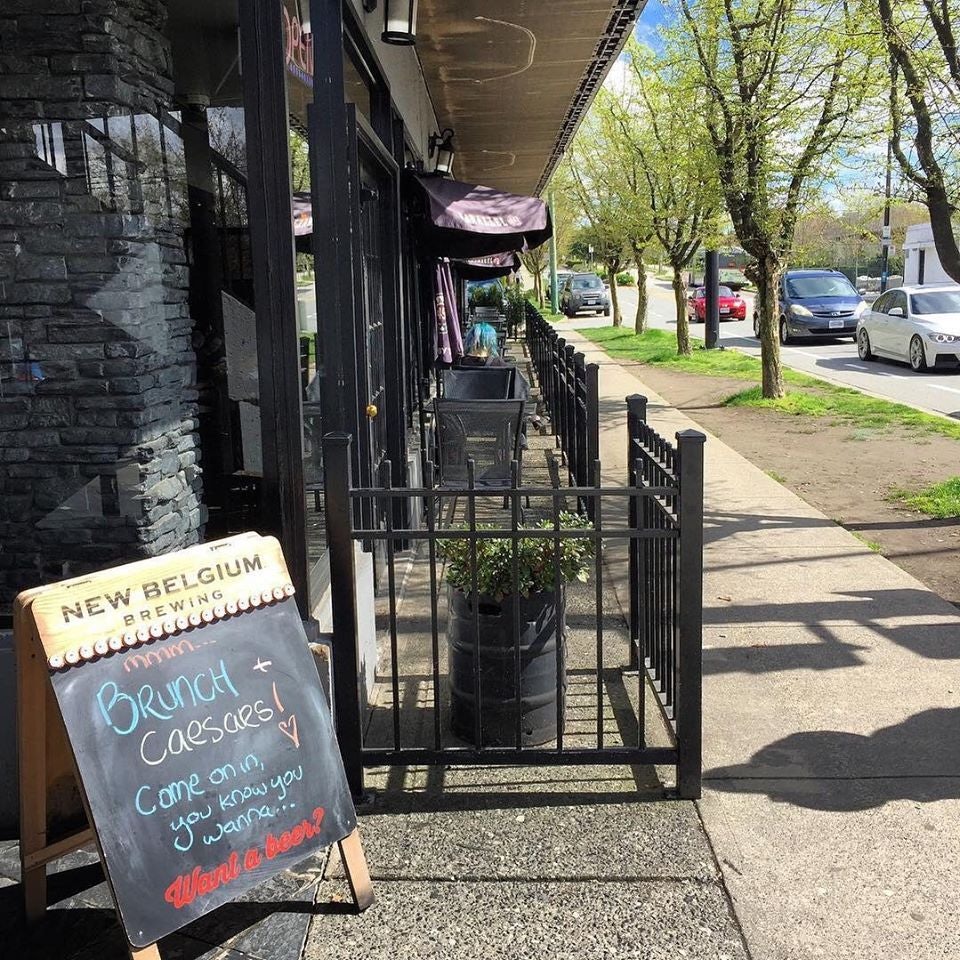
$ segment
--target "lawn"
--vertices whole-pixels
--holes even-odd
[[[914,493],[902,490],[893,491],[888,499],[900,502],[930,516],[938,518],[949,518],[960,517],[960,477],[954,477]]]
[[[714,376],[721,376],[761,382],[762,371],[759,360],[733,350],[703,350],[703,340],[691,338],[693,353],[689,356],[679,356],[676,351],[676,337],[673,332],[661,330],[649,330],[641,336],[623,328],[602,327],[576,331],[602,347],[614,359],[658,365],[688,372]],[[817,385],[823,382],[812,377],[785,369],[785,377],[789,382],[801,385]]]
[[[898,427],[960,439],[960,423],[900,404],[868,396],[853,389],[837,386],[812,376],[783,368],[784,382],[795,388],[779,399],[764,399],[759,386],[733,394],[724,401],[725,406],[767,409],[795,416],[826,417],[870,430]],[[613,359],[633,361],[696,374],[727,377],[760,383],[763,374],[760,360],[732,350],[703,350],[701,340],[691,339],[693,351],[690,356],[677,355],[675,334],[669,331],[651,330],[640,336],[622,328],[583,329],[578,332],[602,347]]]

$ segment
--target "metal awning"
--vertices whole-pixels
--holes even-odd
[[[440,125],[455,130],[455,175],[464,180],[473,180],[521,194],[536,194],[542,189],[628,37],[647,0],[419,0],[417,50]]]

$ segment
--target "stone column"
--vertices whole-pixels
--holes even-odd
[[[165,0],[4,0],[0,9],[0,370],[0,613],[20,589],[104,566],[166,552],[198,541],[204,520],[198,458],[196,378],[184,237],[189,221],[182,142],[173,118],[170,46],[164,35]]]

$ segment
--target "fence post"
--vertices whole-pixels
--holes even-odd
[[[572,466],[574,471],[576,470],[576,452],[570,453],[576,442],[576,378],[575,359],[576,347],[570,343],[565,343],[564,351],[565,387],[564,402],[566,406],[566,412],[564,422],[568,469]],[[573,483],[578,482],[577,475],[573,473]]]
[[[564,452],[564,440],[566,433],[566,385],[565,352],[566,342],[565,338],[557,336],[553,343],[554,349],[553,361],[555,374],[554,382],[555,386],[554,400],[556,427],[555,432],[558,436],[560,449]]]
[[[600,459],[599,442],[599,366],[595,362],[586,365],[586,377],[587,431],[586,438],[587,460],[589,466],[588,483],[593,486],[601,486],[601,476],[595,476],[595,463]]]
[[[677,432],[677,472],[679,487],[679,589],[678,642],[676,672],[676,707],[675,718],[678,755],[677,770],[677,790],[681,799],[698,799],[701,793],[702,739],[702,642],[703,552],[704,434],[693,430]]]
[[[327,433],[323,441],[323,457],[325,477],[325,514],[330,573],[333,632],[332,652],[333,700],[337,738],[351,792],[356,799],[362,796],[364,787],[362,760],[362,730],[360,708],[354,546],[352,535],[353,513],[349,493],[351,485],[351,439],[349,433]]]
[[[632,669],[641,667],[641,658],[638,653],[640,646],[640,586],[646,575],[641,569],[643,553],[639,539],[631,539],[629,543],[629,588],[630,592],[629,615],[630,639],[629,664]],[[627,425],[628,435],[626,464],[628,487],[639,487],[640,479],[635,468],[640,438],[639,424],[646,420],[647,397],[634,394],[627,397]],[[641,529],[638,497],[630,497],[628,503],[628,528],[635,531]]]

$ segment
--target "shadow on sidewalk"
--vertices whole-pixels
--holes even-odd
[[[945,615],[949,605],[922,588],[896,588],[870,591],[838,591],[827,595],[830,599],[711,606],[704,611],[704,626],[799,625],[819,634],[825,644],[836,644],[852,653],[868,650],[877,645],[859,646],[840,643],[830,630],[830,625],[840,623],[868,628],[872,633],[924,658],[938,660],[960,660],[960,622],[954,617],[934,622],[914,622],[889,624],[883,621],[907,618],[930,618]],[[762,642],[762,636],[758,636],[758,643],[748,649],[766,650],[777,663],[776,669],[802,668],[805,663],[784,661],[783,653],[787,646]],[[795,645],[826,652],[827,645]],[[759,665],[752,672],[764,672]],[[746,650],[741,646],[730,650]]]
[[[764,793],[773,801],[825,811],[849,811],[871,809],[892,801],[905,799],[924,803],[960,798],[960,708],[941,708],[922,711],[897,724],[880,729],[868,736],[836,730],[809,731],[792,734],[759,749],[747,763],[714,768],[705,772],[704,781],[708,788],[736,793]]]

